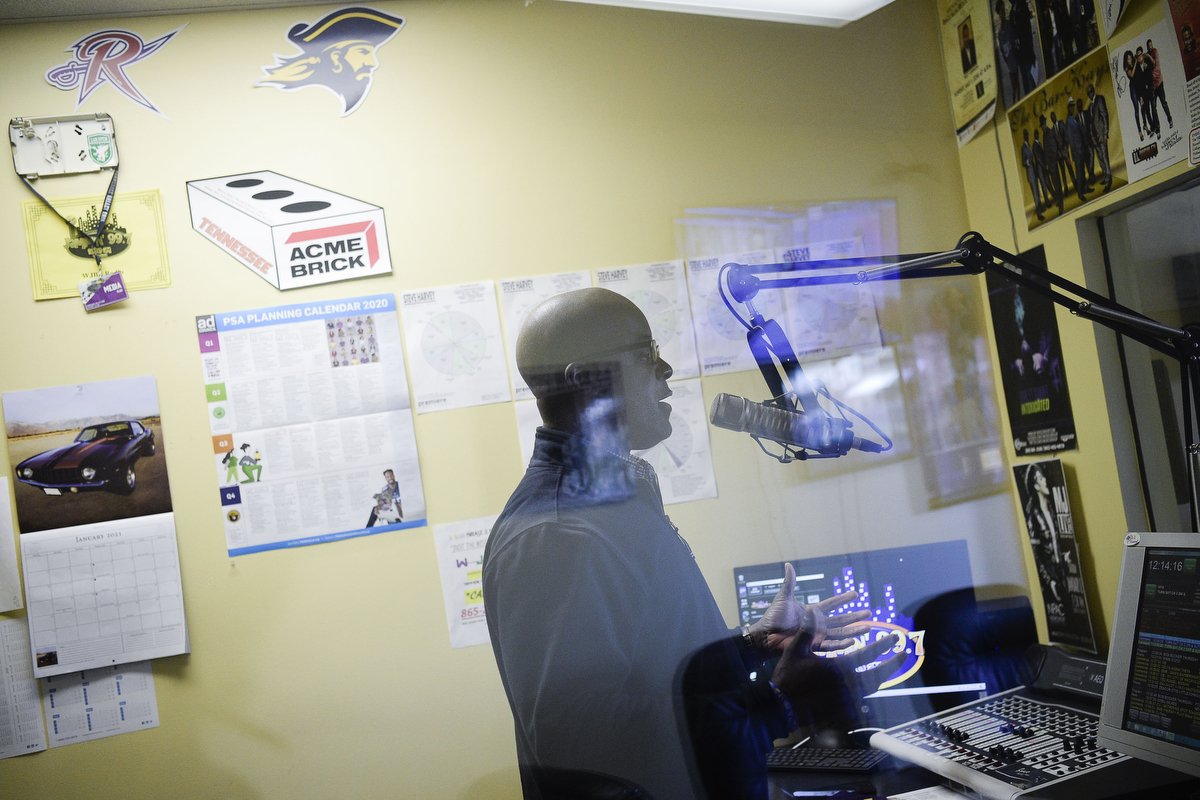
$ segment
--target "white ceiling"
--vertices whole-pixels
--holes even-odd
[[[57,20],[132,16],[139,17],[155,15],[309,5],[319,4],[319,0],[0,0],[0,23],[31,22]]]

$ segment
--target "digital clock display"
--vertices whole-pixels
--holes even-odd
[[[1200,550],[1190,550],[1151,548],[1146,551],[1144,565],[1145,574],[1143,580],[1171,580],[1183,578],[1194,580],[1197,576],[1197,568],[1200,563]]]

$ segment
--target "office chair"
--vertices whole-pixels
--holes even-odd
[[[1034,649],[1037,639],[1033,613],[1028,597],[1021,593],[990,600],[976,601],[976,589],[968,587],[938,596],[924,604],[914,616],[914,628],[925,631],[925,661],[921,669],[926,685],[969,683],[985,683],[989,694],[1032,682],[1036,669]],[[948,693],[930,697],[935,711],[940,711],[971,700],[975,697]],[[1017,587],[990,587],[996,588],[1017,590]]]

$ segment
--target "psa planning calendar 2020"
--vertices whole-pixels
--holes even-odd
[[[215,492],[223,514],[228,551],[231,556],[339,540],[426,525],[426,515],[404,359],[394,295],[384,294],[203,315],[196,318],[211,434]]]

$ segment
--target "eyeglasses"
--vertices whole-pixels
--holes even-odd
[[[671,376],[672,370],[666,361],[662,360],[657,343],[652,337],[635,343],[590,354],[583,359],[568,364],[563,373],[569,375],[580,363],[594,363],[609,357],[628,352],[641,352],[644,365],[658,376],[665,379]]]
[[[645,351],[648,366],[655,367],[661,362],[659,347],[653,337],[635,343],[589,355],[589,360],[597,359],[629,352]]]

